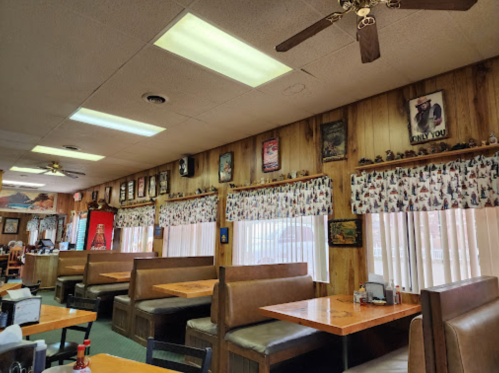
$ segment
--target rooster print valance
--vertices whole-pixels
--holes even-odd
[[[357,214],[388,212],[399,212],[445,210],[453,208],[481,208],[499,206],[499,181],[498,177],[499,163],[499,152],[492,157],[479,156],[467,161],[458,160],[442,164],[434,164],[413,168],[399,168],[390,171],[366,173],[351,176],[351,197],[352,213]]]
[[[51,230],[55,230],[57,227],[57,215],[51,215],[47,216],[40,221],[40,231]]]
[[[256,220],[266,220],[284,218],[292,218],[301,216],[320,215],[328,215],[332,214],[333,205],[332,198],[332,180],[328,177],[321,177],[304,182],[298,182],[281,186],[232,193],[227,196],[226,217],[227,221]]]
[[[32,219],[27,222],[27,229],[25,229],[29,232],[37,231],[39,228],[40,221],[40,217],[38,216],[33,216]]]
[[[116,215],[115,220],[115,228],[121,228],[144,227],[153,226],[155,221],[155,215],[156,209],[154,205],[149,206],[137,207],[135,208],[119,209]]]
[[[196,198],[188,200],[176,202],[170,202],[160,207],[159,225],[163,227],[194,224],[198,223],[215,222],[217,217],[218,196],[216,195],[206,197]]]

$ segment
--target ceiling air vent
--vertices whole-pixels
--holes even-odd
[[[152,93],[147,93],[142,96],[142,98],[148,103],[158,105],[166,103],[168,101],[167,98],[161,95]]]
[[[63,149],[64,148],[68,150],[75,151],[80,151],[81,149],[79,147],[72,145],[63,145]]]

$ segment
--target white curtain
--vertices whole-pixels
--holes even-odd
[[[307,262],[309,272],[315,281],[324,282],[329,282],[328,265],[329,260],[327,240],[327,216],[308,216],[292,218],[265,220],[246,220],[234,222],[233,265],[243,265],[266,264],[302,262]]]
[[[442,211],[366,214],[369,272],[383,275],[386,282],[393,279],[396,285],[400,285],[408,291],[417,292],[426,287],[430,287],[474,277],[480,276],[481,272],[479,261],[476,221],[474,216],[482,211],[497,209],[473,210],[454,209]],[[499,225],[496,225],[496,236]]]
[[[29,231],[29,240],[28,245],[36,245],[38,236],[38,230],[31,230],[33,231]]]
[[[153,226],[147,226],[149,227],[144,227],[122,228],[121,237],[121,244],[120,251],[125,253],[140,252],[153,252],[153,243],[154,235]]]
[[[181,225],[166,227],[165,229],[163,243],[163,256],[166,257],[204,256],[214,256],[215,252],[215,244],[216,222],[209,222],[207,223],[201,223],[186,225]]]
[[[476,223],[476,229],[479,252],[480,252],[480,260],[479,262],[482,275],[499,276],[499,208],[488,208],[474,211]]]

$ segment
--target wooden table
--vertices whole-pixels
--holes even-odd
[[[192,298],[213,295],[213,292],[215,284],[218,283],[218,279],[212,279],[208,280],[203,280],[187,282],[175,283],[159,285],[154,285],[153,288],[154,290],[181,297],[188,298]]]
[[[0,254],[0,261],[8,260],[9,258],[9,254]]]
[[[77,271],[81,271],[83,272],[85,268],[85,266],[83,265],[73,265],[71,266],[67,266],[66,268]]]
[[[162,368],[126,359],[105,354],[98,354],[91,357],[91,362],[90,366],[92,373],[126,372],[155,373],[179,373],[176,371]],[[74,363],[62,366],[57,366],[46,369],[41,373],[71,373]]]
[[[18,282],[19,283],[7,283],[0,287],[0,296],[2,296],[2,297],[8,294],[7,291],[12,290],[20,289],[22,287],[22,283]]]
[[[318,298],[302,301],[264,307],[260,308],[260,313],[265,316],[306,326],[337,335],[342,337],[344,370],[348,370],[348,335],[396,320],[410,315],[414,315],[421,312],[421,304],[406,304],[390,306],[376,306],[371,304],[364,306],[353,304],[353,295],[335,295],[326,297]]]
[[[126,282],[130,281],[131,276],[131,272],[114,272],[112,273],[101,273],[100,276],[112,279],[115,282]]]
[[[91,322],[96,320],[97,314],[93,312],[71,309],[61,307],[46,305],[42,305],[41,308],[40,323],[21,327],[23,336],[29,336],[31,335],[76,325]]]

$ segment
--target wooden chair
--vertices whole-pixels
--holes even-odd
[[[13,247],[15,248],[11,248],[9,254],[9,258],[7,264],[6,276],[9,277],[16,277],[20,275],[21,273],[21,269],[22,265],[20,262],[20,258],[22,257],[23,253],[23,248],[21,247]]]
[[[46,360],[46,368],[50,368],[53,362],[58,361],[61,366],[64,362],[64,360],[73,360],[77,354],[77,348],[80,343],[74,342],[66,342],[66,335],[68,329],[86,333],[83,339],[88,339],[93,322],[89,322],[86,327],[78,326],[72,326],[62,329],[61,342],[47,345]],[[70,295],[67,302],[67,308],[89,311],[98,313],[100,298],[92,299],[78,298]]]
[[[36,296],[39,290],[41,284],[41,280],[38,280],[37,284],[27,285],[23,283],[22,286],[22,288],[29,288],[31,295]]]
[[[210,348],[201,349],[165,342],[156,341],[152,338],[148,338],[146,359],[146,363],[152,365],[184,373],[207,373],[211,363],[212,352]],[[156,350],[165,351],[177,354],[196,358],[201,360],[200,367],[191,365],[184,363],[171,361],[153,357],[153,351]]]

